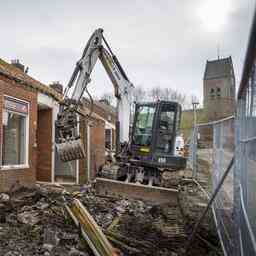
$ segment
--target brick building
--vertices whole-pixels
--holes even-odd
[[[97,114],[105,123],[105,147],[106,151],[111,150],[109,151],[114,151],[116,146],[116,130],[117,112],[116,108],[111,105],[105,100],[94,100],[93,103],[93,112]],[[90,102],[88,99],[84,99],[84,103],[89,109],[90,107]]]
[[[47,86],[27,75],[23,65],[16,61],[10,64],[0,59],[0,142],[1,146],[0,151],[1,162],[0,167],[0,191],[7,190],[17,185],[23,185],[30,186],[34,185],[36,181],[47,182],[78,183],[83,183],[89,180],[93,176],[98,165],[103,163],[105,158],[105,123],[103,119],[94,112],[89,121],[81,119],[79,127],[86,150],[86,158],[78,161],[74,161],[70,163],[64,163],[59,160],[55,147],[55,122],[59,108],[59,102],[62,98],[61,89],[63,88],[58,84]]]
[[[207,61],[205,70],[204,75],[203,87],[204,95],[204,108],[209,121],[221,119],[234,114],[235,108],[235,78],[232,60],[231,56],[227,58],[218,59],[211,61]]]

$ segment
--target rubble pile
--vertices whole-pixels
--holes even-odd
[[[52,255],[85,256],[90,255],[85,252],[88,251],[87,245],[80,239],[79,232],[64,212],[61,203],[61,190],[46,189],[39,187],[35,189],[22,188],[10,195],[5,194],[1,194],[0,201],[0,255],[7,256],[43,255],[46,256]],[[5,195],[5,200],[3,200],[3,195]]]
[[[100,197],[95,195],[93,188],[87,187],[82,187],[77,191],[70,191],[70,195],[79,199],[90,213],[101,228],[111,243],[122,252],[120,255],[148,255],[163,256],[167,255],[176,256],[181,255],[182,251],[188,238],[188,232],[191,232],[191,222],[193,211],[191,217],[189,208],[193,209],[193,199],[189,198],[183,200],[190,192],[195,194],[196,192],[193,188],[183,189],[181,201],[180,205],[174,207],[167,204],[162,205],[154,204],[154,205],[137,200],[117,199],[109,197]],[[20,189],[14,193],[6,194],[0,194],[0,255],[7,256],[40,255],[86,256],[93,255],[89,248],[80,235],[79,231],[74,225],[71,219],[63,207],[63,187],[50,186],[40,185],[33,189]],[[190,252],[190,255],[218,255],[216,252],[204,243],[202,239],[196,239]],[[213,231],[209,225],[208,229],[202,229],[202,237],[206,240],[210,237],[210,243],[219,248],[216,244],[217,238],[214,229]],[[185,204],[190,205],[187,208]],[[191,200],[190,204],[187,200]]]

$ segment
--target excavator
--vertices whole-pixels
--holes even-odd
[[[85,157],[85,153],[84,146],[78,132],[78,114],[81,114],[80,107],[80,102],[85,91],[88,94],[92,105],[94,101],[88,91],[87,87],[91,80],[91,73],[98,59],[100,60],[114,87],[114,93],[117,102],[116,145],[115,157],[107,161],[100,169],[96,184],[98,183],[101,191],[103,189],[106,195],[115,184],[123,189],[122,185],[127,184],[140,185],[144,187],[161,187],[163,175],[169,172],[172,173],[186,168],[186,157],[184,157],[184,143],[182,138],[179,133],[181,114],[181,107],[179,103],[170,101],[163,101],[135,103],[135,110],[133,114],[133,122],[131,122],[131,113],[134,87],[128,78],[118,59],[113,53],[108,43],[103,34],[103,29],[99,28],[92,35],[86,45],[81,58],[77,63],[65,91],[56,122],[57,140],[56,146],[60,159],[65,162],[80,159]],[[115,182],[112,184],[105,185],[109,182]],[[137,192],[134,194],[141,194]]]

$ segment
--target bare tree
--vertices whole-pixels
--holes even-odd
[[[181,93],[176,90],[174,90],[170,88],[165,88],[155,87],[150,90],[149,90],[148,94],[151,101],[162,100],[171,101],[175,101],[181,104],[183,108],[187,107],[187,99],[186,94]]]
[[[106,102],[110,105],[113,105],[114,103],[114,96],[110,93],[103,93],[100,98],[100,100],[104,100]]]
[[[163,96],[162,89],[158,86],[157,86],[153,88],[148,92],[148,97],[149,95],[150,99],[154,101],[161,100]]]
[[[182,108],[185,109],[191,108],[192,101],[195,100],[198,102],[198,98],[194,95],[187,97],[185,93],[182,93],[175,89],[169,88],[161,88],[160,86],[156,86],[152,88],[147,90],[145,89],[141,86],[136,86],[133,91],[133,101],[136,102],[154,101],[161,100],[171,101],[175,101],[181,104]],[[100,98],[100,100],[104,100],[108,102],[111,105],[115,105],[115,100],[114,96],[110,93],[104,93]]]
[[[199,100],[197,96],[193,94],[191,96],[191,104],[195,102],[199,103]]]
[[[144,89],[140,86],[136,87],[135,88],[133,91],[133,101],[136,102],[142,102],[147,100],[147,94],[145,89]]]

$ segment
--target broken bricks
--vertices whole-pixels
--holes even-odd
[[[6,202],[10,200],[10,196],[9,195],[4,193],[0,193],[0,203]]]
[[[51,186],[39,186],[33,190],[22,189],[18,194],[14,193],[10,196],[10,200],[2,203],[5,206],[0,210],[3,215],[3,220],[0,224],[0,255],[15,256],[39,255],[50,256],[54,255],[69,256],[83,256],[92,255],[88,247],[79,235],[80,231],[74,226],[72,221],[63,210],[62,194],[63,188],[59,186],[49,187]],[[72,194],[79,195],[80,200],[101,228],[107,237],[115,247],[119,248],[125,255],[148,255],[153,256],[178,255],[179,249],[183,246],[184,242],[187,238],[187,228],[182,215],[178,207],[163,205],[154,205],[138,200],[116,199],[96,196],[92,188],[82,189],[77,192]],[[195,255],[208,255],[207,249],[201,248],[199,244]],[[186,196],[190,199],[190,192],[185,192],[191,188],[188,186],[181,195]],[[8,205],[11,200],[12,205]]]
[[[27,224],[32,226],[38,224],[40,220],[38,211],[34,210],[30,210],[32,211],[25,211],[18,214],[17,213],[17,217],[18,221],[24,224]]]

